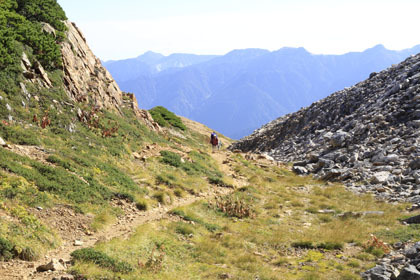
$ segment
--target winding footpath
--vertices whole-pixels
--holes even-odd
[[[73,242],[66,242],[60,247],[51,251],[45,256],[39,260],[34,262],[28,262],[15,260],[10,262],[0,262],[0,279],[5,280],[36,280],[50,280],[54,278],[60,279],[66,273],[62,272],[36,272],[36,267],[49,263],[52,259],[63,260],[68,264],[71,258],[70,255],[74,250],[93,246],[99,241],[107,241],[116,238],[121,238],[126,239],[135,231],[137,227],[158,220],[171,218],[169,211],[178,207],[189,205],[200,200],[207,200],[219,195],[227,195],[234,189],[218,187],[212,187],[209,191],[202,193],[197,196],[190,196],[174,200],[171,205],[158,207],[145,211],[137,211],[134,216],[125,215],[102,231],[94,233],[90,236],[85,236],[82,246],[74,246]],[[248,183],[237,176],[230,176],[236,173],[227,163],[232,153],[223,151],[219,151],[211,154],[218,164],[223,173],[231,177],[236,187],[240,187]]]

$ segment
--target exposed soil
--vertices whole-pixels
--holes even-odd
[[[22,156],[26,156],[34,160],[42,162],[44,164],[48,165],[52,165],[51,163],[46,160],[49,156],[50,155],[48,151],[47,151],[41,147],[35,146],[22,145],[18,145],[12,144],[13,145],[8,145],[8,148],[15,153],[20,155]]]

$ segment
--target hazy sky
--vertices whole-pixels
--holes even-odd
[[[69,19],[77,24],[85,35],[91,48],[103,60],[118,59],[135,57],[149,50],[166,54],[177,52],[203,54],[224,54],[234,49],[253,48],[261,48],[275,50],[285,46],[294,47],[304,47],[310,52],[320,54],[337,54],[353,51],[360,51],[378,44],[384,44],[386,48],[399,50],[420,44],[419,25],[420,0],[231,0],[71,0],[58,0],[66,12]]]

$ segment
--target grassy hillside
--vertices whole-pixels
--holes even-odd
[[[359,279],[359,273],[371,267],[377,257],[382,256],[387,249],[372,241],[371,233],[388,242],[396,242],[401,236],[401,232],[409,233],[398,221],[404,209],[403,205],[391,205],[377,201],[370,196],[358,196],[344,190],[343,186],[326,184],[309,178],[297,177],[285,168],[246,160],[240,155],[230,155],[229,164],[238,176],[242,176],[246,184],[237,188],[230,194],[200,201],[189,205],[173,209],[167,219],[149,223],[139,226],[134,233],[127,238],[116,238],[108,242],[102,242],[87,250],[83,249],[73,253],[75,263],[72,272],[94,279],[113,278],[121,277],[125,279]],[[115,261],[126,264],[129,270],[120,269],[115,265],[98,261],[97,253],[102,254]]]
[[[148,130],[131,114],[129,109],[124,109],[124,118],[108,112],[98,114],[105,125],[119,124],[118,132],[104,138],[100,129],[87,127],[84,123],[76,123],[76,133],[56,134],[55,127],[37,128],[38,134],[27,134],[34,139],[31,145],[19,144],[19,138],[8,137],[9,148],[0,148],[0,196],[2,217],[0,231],[3,259],[16,258],[32,261],[40,258],[50,250],[73,242],[77,237],[87,241],[89,235],[115,232],[122,221],[143,216],[151,219],[134,226],[129,233],[114,234],[113,239],[104,239],[83,249],[70,246],[74,266],[68,269],[73,273],[92,279],[181,279],[214,279],[228,277],[234,279],[358,279],[358,273],[372,266],[376,258],[381,256],[387,249],[370,242],[372,233],[387,242],[419,238],[417,231],[400,224],[398,219],[406,215],[405,205],[392,205],[377,201],[369,196],[358,196],[344,190],[342,186],[329,184],[294,175],[287,166],[278,166],[266,160],[231,153],[224,150],[212,154],[207,143],[209,129],[184,119],[187,129],[176,133],[157,134]],[[60,225],[60,219],[55,213],[65,205],[70,214],[61,218],[75,217],[81,221],[82,234],[70,228],[70,236],[48,222],[50,217],[41,214],[49,212]],[[17,127],[3,126],[11,136]],[[155,209],[164,213],[154,220]]]
[[[65,40],[61,20],[65,19],[65,14],[54,0],[21,1],[13,0],[0,0],[0,136],[8,144],[0,148],[0,279],[26,279],[40,265],[52,258],[69,260],[66,270],[85,279],[358,279],[358,273],[373,265],[374,260],[387,251],[388,247],[372,238],[371,234],[388,243],[419,239],[417,227],[400,225],[398,219],[406,216],[405,205],[389,204],[377,201],[368,195],[360,196],[347,192],[341,185],[331,185],[305,177],[298,177],[289,171],[289,166],[277,164],[256,155],[233,154],[225,150],[232,140],[220,135],[223,149],[212,154],[209,144],[210,128],[175,115],[160,106],[151,111],[155,119],[168,127],[158,133],[149,129],[136,116],[129,103],[114,112],[96,108],[90,98],[80,103],[70,99],[63,89],[63,71],[60,67],[59,42]],[[24,51],[31,63],[39,62],[47,71],[53,85],[47,88],[25,79],[20,64]],[[43,22],[55,27],[56,35],[42,31]],[[37,279],[51,278],[51,274],[37,273]]]

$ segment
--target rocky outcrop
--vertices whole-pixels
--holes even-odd
[[[76,24],[69,21],[64,22],[68,28],[67,35],[67,40],[62,43],[62,50],[64,77],[64,84],[67,92],[70,98],[78,102],[88,102],[96,108],[103,109],[101,108],[115,110],[121,113],[121,107],[127,105],[133,110],[137,117],[141,120],[151,129],[156,131],[160,131],[160,127],[146,110],[139,109],[137,101],[133,95],[123,93],[109,72],[103,66],[100,60],[93,53],[87,44],[85,37]]]
[[[87,44],[85,37],[75,24],[69,21],[64,22],[68,29],[67,34],[67,38],[61,45],[63,64],[63,74],[64,87],[70,99],[76,102],[88,104],[97,110],[103,109],[112,110],[122,114],[121,107],[126,106],[132,109],[136,116],[147,126],[151,129],[158,132],[161,130],[148,111],[139,109],[137,101],[133,94],[126,94],[121,91],[109,72],[103,67],[101,62],[93,53]],[[54,86],[49,78],[47,73],[38,61],[32,63],[24,52],[21,59],[21,67],[25,78],[30,82],[36,84],[41,87],[50,88]],[[42,27],[45,32],[55,35],[56,30],[50,25],[43,22]],[[31,96],[26,88],[25,83],[20,83],[23,95],[29,100]],[[82,112],[79,108],[78,112],[79,120]],[[34,96],[35,100],[39,97]]]
[[[89,47],[84,36],[74,22],[66,21],[65,23],[68,29],[67,34],[67,39],[62,44],[62,49],[64,77],[64,81],[67,92],[70,98],[79,102],[93,102],[94,106],[101,108],[111,109],[115,109],[119,110],[122,103],[122,93],[117,84],[107,70],[102,66],[101,62],[93,53]]]
[[[348,187],[357,191],[370,192],[389,200],[406,200],[420,204],[420,53],[379,73],[372,73],[367,80],[338,92],[295,113],[284,116],[264,126],[249,136],[232,145],[231,149],[263,153],[267,153],[279,161],[295,161],[294,170],[300,174],[314,173],[317,178],[333,181],[344,181]]]
[[[405,245],[400,248],[388,254],[383,258],[380,261],[375,267],[361,274],[364,280],[388,280],[395,279],[397,280],[420,279],[420,242],[418,242],[411,246]]]
[[[157,132],[161,132],[161,128],[158,123],[154,121],[152,116],[151,115],[148,111],[143,109],[139,109],[138,103],[136,98],[134,94],[130,93],[127,93],[123,92],[123,103],[134,111],[134,112],[139,119],[143,120],[146,126],[153,130]]]
[[[27,56],[25,52],[22,53],[21,64],[21,69],[22,67],[24,77],[31,81],[32,83],[36,83],[42,87],[49,88],[51,88],[53,85],[42,65],[37,61],[36,61],[32,64]],[[28,95],[26,89],[22,89],[24,94],[27,96]],[[21,86],[22,88],[22,83],[21,82]]]

